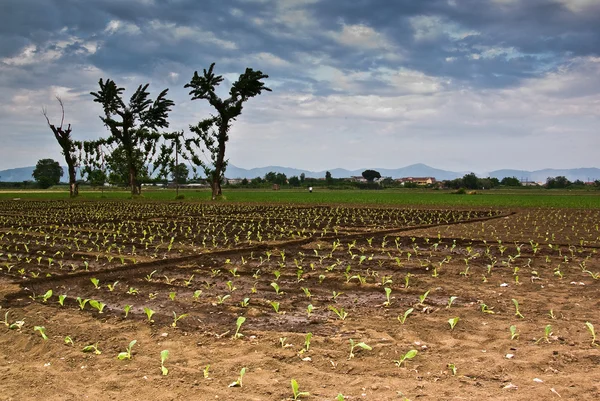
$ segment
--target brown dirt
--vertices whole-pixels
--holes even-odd
[[[253,207],[187,210],[188,215],[202,216],[171,225],[172,210],[152,204],[147,216],[140,216],[119,228],[118,216],[130,209],[117,203],[113,219],[97,211],[88,216],[82,211],[76,224],[57,223],[56,203],[28,205],[28,225],[15,226],[15,209],[23,206],[0,202],[0,217],[5,235],[0,238],[0,319],[8,312],[8,322],[25,321],[21,330],[0,326],[0,399],[93,400],[119,399],[284,400],[293,398],[289,380],[296,379],[309,400],[335,400],[340,393],[348,400],[472,400],[555,399],[599,400],[600,347],[594,346],[584,322],[592,322],[600,334],[599,292],[598,221],[586,211],[502,211],[506,217],[487,216],[492,220],[457,224],[426,219],[420,223],[436,225],[426,229],[398,225],[397,214],[361,209],[338,211],[326,208],[304,210],[311,220],[301,224],[293,207],[258,210]],[[134,256],[129,239],[141,237],[144,228],[163,233],[167,245],[174,226],[178,232],[173,249],[137,246]],[[261,219],[265,236],[272,231],[271,241],[247,241],[244,232]],[[75,237],[101,243],[98,261],[86,249],[75,255]],[[76,298],[100,300],[107,305],[102,314],[87,305],[81,311]],[[363,216],[361,222],[327,222],[335,214]],[[131,361],[116,359],[131,340],[137,340]],[[160,351],[169,349],[168,376],[160,375]],[[350,339],[368,344],[373,350],[357,350],[350,360]],[[394,362],[413,348],[418,354],[398,367]],[[224,234],[201,221],[219,222],[228,221]],[[245,316],[240,338],[233,338],[238,316]],[[102,354],[84,353],[82,347],[97,343]],[[242,387],[228,387],[245,367]],[[314,334],[308,351],[303,351],[306,333]],[[349,313],[344,320],[339,319],[329,306]],[[198,246],[203,234],[217,246]],[[49,339],[44,341],[34,327],[44,326]],[[231,246],[240,225],[245,224],[238,244]],[[509,326],[515,325],[520,336],[511,341]],[[523,318],[516,316],[512,299],[518,300]],[[391,303],[386,307],[384,287],[391,288]],[[409,308],[414,308],[403,325],[398,319]],[[115,244],[126,257],[123,265],[116,250],[108,246]],[[189,314],[172,327],[173,315]],[[460,317],[456,327],[450,331],[449,318]],[[52,288],[53,294],[45,303],[40,296]],[[184,236],[188,226],[202,236]],[[156,311],[149,323],[143,308]],[[272,216],[269,228],[259,216]],[[271,302],[280,302],[280,313],[275,313]],[[59,294],[67,295],[63,307],[58,304]],[[450,309],[446,307],[450,296],[457,296]],[[126,319],[124,305],[133,305]],[[546,325],[551,326],[548,338],[543,337]],[[309,302],[315,308],[310,317],[307,312]],[[421,303],[419,298],[428,290],[428,297]],[[336,250],[331,249],[335,240],[341,241]],[[101,281],[95,289],[91,277]],[[276,294],[274,281],[284,294]],[[64,344],[68,335],[75,345]],[[118,282],[113,292],[106,286]],[[482,312],[482,303],[493,313]],[[239,304],[249,297],[248,307]],[[310,300],[302,288],[310,290]]]

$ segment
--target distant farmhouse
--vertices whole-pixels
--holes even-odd
[[[402,177],[404,178],[395,179],[395,181],[403,185],[407,183],[415,184],[420,186],[431,185],[436,183],[436,179],[433,177]]]

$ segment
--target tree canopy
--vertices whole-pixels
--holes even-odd
[[[363,178],[365,178],[368,182],[372,182],[376,179],[377,179],[381,178],[381,174],[377,171],[368,169],[368,170],[363,171],[362,174]]]
[[[45,189],[58,184],[60,180],[64,173],[62,168],[56,160],[50,159],[40,159],[37,163],[32,175],[35,180],[41,188]]]

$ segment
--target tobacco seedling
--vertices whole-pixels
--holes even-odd
[[[126,305],[124,306],[125,318],[127,318],[128,314],[132,307],[132,305]]]
[[[96,343],[91,345],[85,346],[82,350],[82,352],[87,353],[92,352],[97,355],[99,355],[102,353],[99,349],[98,347],[98,343]]]
[[[118,280],[116,281],[112,284],[107,284],[107,288],[108,288],[110,292],[113,292],[119,282]]]
[[[279,286],[276,282],[272,282],[270,285],[275,289],[277,295],[283,294],[283,291],[281,291]]]
[[[94,286],[96,288],[94,289],[99,289],[99,281],[100,283],[99,279],[95,278],[91,278],[90,280]]]
[[[509,329],[511,334],[511,340],[518,339],[519,335],[519,334],[515,325],[511,325]]]
[[[137,295],[139,293],[138,289],[134,288],[135,287],[130,287],[126,293],[130,295]]]
[[[407,318],[414,310],[414,308],[409,308],[409,309],[405,311],[403,315],[400,315],[396,318],[401,322],[399,323],[404,324]]]
[[[524,316],[520,313],[519,308],[519,304],[517,300],[516,299],[512,299],[512,301],[515,306],[515,316],[517,316],[521,318],[524,318]]]
[[[546,325],[544,331],[544,337],[539,338],[535,343],[536,344],[540,342],[543,338],[547,343],[551,343],[550,342],[549,336],[553,333],[551,332],[552,328],[551,325]]]
[[[456,296],[451,296],[448,301],[446,308],[447,309],[451,308],[451,307],[453,303],[458,297]]]
[[[2,323],[4,323],[7,328],[8,326],[9,328],[10,324],[8,321],[8,316],[10,311],[7,311],[5,314],[4,322],[3,320]]]
[[[58,299],[58,303],[62,306],[64,306],[64,300],[65,300],[67,296],[66,294],[61,294],[63,295],[59,295]]]
[[[49,289],[42,297],[43,304],[44,303],[46,303],[48,299],[52,297],[53,293],[52,289]]]
[[[355,356],[354,351],[357,347],[364,350],[372,350],[372,347],[363,342],[357,343],[355,343],[353,339],[349,339],[350,345],[350,353],[348,358],[349,360],[353,358]]]
[[[76,300],[78,302],[80,309],[80,310],[84,310],[85,306],[89,301],[89,299],[83,299],[79,297],[77,297]]]
[[[480,307],[482,312],[485,313],[491,314],[495,314],[495,313],[492,309],[494,308],[489,308],[485,303],[481,303]]]
[[[311,304],[310,303],[307,307],[307,315],[310,316],[314,309],[314,306]]]
[[[586,322],[585,324],[588,330],[589,330],[592,337],[592,343],[591,341],[592,346],[597,346],[599,345],[595,344],[596,340],[596,336],[593,324],[589,322]]]
[[[244,337],[242,336],[244,335],[239,332],[242,325],[246,320],[246,318],[242,316],[241,316],[237,318],[236,323],[236,329],[235,333],[233,337],[235,338],[239,338]]]
[[[176,297],[176,292],[170,292],[169,295],[169,299],[172,301],[174,301]]]
[[[250,298],[247,297],[245,298],[241,301],[240,302],[241,307],[246,308],[244,307],[248,307]]]
[[[308,299],[310,299],[312,295],[311,294],[309,289],[304,287],[301,287],[301,288]]]
[[[151,282],[152,276],[158,271],[156,270],[153,271],[147,275],[146,274],[145,280],[149,282],[150,280]]]
[[[44,326],[35,326],[34,329],[34,331],[38,331],[44,340],[47,340],[48,338],[46,334],[45,333],[46,330]]]
[[[147,317],[147,321],[151,323],[155,321],[151,319],[153,318],[152,317],[155,312],[151,309],[147,307],[144,307],[144,312],[146,313]]]
[[[408,360],[412,359],[417,355],[418,351],[413,349],[413,350],[408,351],[405,355],[400,358],[400,360],[396,360],[394,361],[398,367],[401,367],[402,363]]]
[[[291,384],[293,395],[293,400],[297,400],[301,397],[304,396],[308,396],[311,394],[308,392],[303,392],[299,390],[299,386],[296,380],[295,379],[291,379]]]
[[[107,305],[99,301],[94,300],[90,300],[89,303],[93,308],[97,309],[99,313],[103,313],[103,310],[105,307]]]
[[[450,327],[452,331],[458,322],[459,320],[459,317],[456,317],[449,319],[448,322],[450,326]]]
[[[329,309],[335,313],[338,317],[341,320],[345,320],[345,319],[348,315],[348,314],[344,309],[342,306],[339,310],[332,305],[329,305],[328,309]]]
[[[447,367],[451,370],[453,376],[455,376],[457,372],[457,368],[456,368],[455,364],[449,363],[448,365],[447,363]]]
[[[169,355],[169,351],[167,350],[162,350],[160,354],[161,360],[161,364],[160,368],[163,376],[167,376],[169,371],[164,365],[165,361],[168,359]]]
[[[242,387],[243,385],[242,379],[246,372],[246,368],[245,367],[241,369],[240,372],[238,379],[230,384],[229,383],[229,387]]]
[[[280,303],[276,301],[271,301],[270,303],[277,314],[281,313],[279,311]]]
[[[193,298],[196,300],[198,300],[200,295],[202,294],[202,290],[195,290],[193,294]]]
[[[172,324],[170,325],[174,328],[178,327],[177,326],[177,323],[178,321],[183,319],[187,317],[189,315],[187,314],[182,314],[178,316],[177,316],[175,312],[173,312],[174,319]]]
[[[230,296],[231,295],[227,294],[222,296],[218,295],[217,297],[218,299],[217,304],[221,305],[222,304],[223,304],[225,300],[229,298]]]
[[[129,344],[126,351],[124,352],[119,353],[117,357],[119,360],[123,360],[126,359],[131,360],[132,356],[131,351],[132,353],[132,348],[137,342],[137,340],[132,340]]]
[[[307,352],[309,351],[311,339],[312,339],[312,332],[311,334],[310,332],[306,334],[305,339],[305,346],[304,350]]]
[[[70,336],[66,336],[64,339],[64,341],[65,345],[69,345],[74,346],[74,343]]]
[[[424,294],[419,296],[419,300],[420,300],[419,304],[423,306],[426,299],[429,294],[430,290],[429,290],[424,293]]]
[[[210,364],[207,364],[203,370],[203,376],[206,380],[207,379],[209,378],[209,374]]]
[[[390,296],[392,291],[391,288],[387,287],[384,288],[384,289],[386,297],[386,300],[383,305],[386,307],[390,306],[391,302],[391,298]]]

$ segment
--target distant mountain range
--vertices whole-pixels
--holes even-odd
[[[477,174],[483,177],[494,177],[500,179],[507,177],[515,177],[523,181],[545,182],[548,177],[564,176],[571,180],[592,181],[600,179],[600,168],[576,168],[574,169],[546,169],[533,171],[517,170],[508,170],[510,169],[492,171],[486,174]],[[438,169],[422,164],[415,164],[396,169],[370,168],[379,172],[384,177],[400,178],[405,177],[433,177],[439,180],[449,180],[464,176],[467,172],[456,172]],[[309,178],[325,178],[326,171],[313,171],[277,166],[271,166],[248,169],[240,168],[233,165],[229,165],[226,172],[226,178],[248,178],[263,177],[269,172],[284,173],[287,177],[298,176],[303,173]],[[9,169],[0,171],[0,181],[9,182],[19,182],[33,180],[32,175],[35,166],[29,166],[20,168]],[[349,170],[336,168],[328,170],[334,178],[345,178],[353,176],[360,176],[365,169]],[[67,167],[62,166],[65,173],[62,180],[66,180]]]

